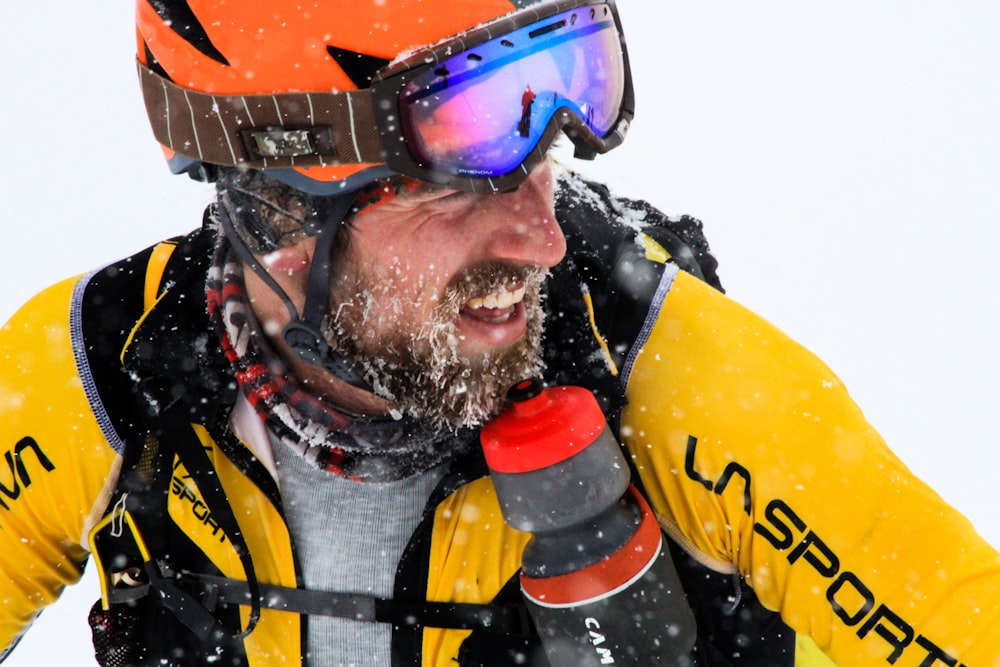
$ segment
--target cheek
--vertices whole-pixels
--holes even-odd
[[[432,319],[450,281],[454,276],[456,268],[453,256],[460,241],[441,233],[440,226],[428,221],[421,225],[404,225],[397,220],[375,219],[383,210],[372,212],[373,218],[363,220],[364,225],[358,227],[345,258],[349,271],[356,279],[363,297],[360,304],[365,311],[365,320],[373,327],[383,330],[399,327],[413,329]]]
[[[405,264],[395,261],[380,268],[373,283],[367,289],[369,314],[372,324],[384,329],[397,327],[407,329],[415,328],[431,319],[439,305],[448,279],[431,260],[423,265]]]
[[[454,274],[451,265],[446,265],[448,244],[438,241],[425,248],[409,247],[403,252],[382,254],[372,266],[377,268],[378,273],[399,290],[413,294],[427,290],[442,292],[450,279]]]

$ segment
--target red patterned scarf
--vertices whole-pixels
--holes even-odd
[[[319,468],[342,476],[365,481],[390,481],[428,470],[466,451],[475,444],[476,434],[467,428],[456,432],[436,430],[415,419],[364,418],[349,416],[300,387],[263,334],[246,297],[242,266],[231,252],[225,238],[221,235],[209,275],[207,294],[209,311],[225,354],[233,368],[241,390],[274,437]]]

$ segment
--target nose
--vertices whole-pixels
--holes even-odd
[[[485,205],[491,209],[482,219],[494,221],[494,226],[487,238],[487,251],[491,259],[522,265],[536,265],[551,268],[562,260],[566,252],[566,241],[554,213],[553,179],[550,167],[547,162],[536,167],[526,181],[515,192],[489,197]]]

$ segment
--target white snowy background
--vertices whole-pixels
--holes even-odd
[[[1000,242],[1000,4],[989,0],[880,0],[723,2],[621,0],[636,82],[639,111],[626,146],[582,169],[605,180],[623,194],[647,198],[667,212],[703,218],[730,295],[773,321],[830,363],[898,455],[973,521],[983,535],[1000,548],[1000,438],[998,432],[1000,366],[996,255]],[[146,124],[135,79],[132,3],[108,1],[83,3],[26,2],[5,13],[0,50],[0,277],[0,321],[31,294],[63,277],[88,270],[197,225],[210,190],[168,173]],[[90,574],[44,614],[5,666],[93,665],[85,615],[98,593],[96,579]]]

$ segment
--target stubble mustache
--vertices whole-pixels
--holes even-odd
[[[540,290],[548,271],[538,266],[515,266],[497,262],[477,266],[466,270],[454,278],[445,289],[443,297],[436,311],[435,318],[440,321],[454,320],[463,308],[470,300],[503,290],[511,291],[516,286],[524,285],[527,292]]]

